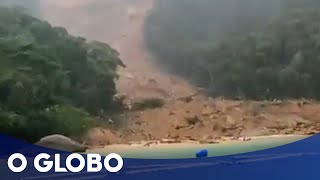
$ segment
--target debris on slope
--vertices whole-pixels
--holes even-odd
[[[312,134],[320,132],[320,104],[306,99],[287,101],[283,100],[263,101],[233,101],[220,98],[207,98],[202,89],[193,86],[184,80],[180,78],[161,71],[158,66],[152,63],[153,57],[145,47],[142,32],[143,25],[146,13],[152,6],[153,0],[135,0],[128,4],[114,0],[107,2],[118,6],[109,11],[102,10],[88,13],[78,6],[69,6],[65,13],[74,15],[67,17],[79,18],[66,20],[65,15],[61,12],[62,8],[54,10],[54,6],[47,6],[50,13],[51,20],[81,34],[85,34],[89,38],[108,42],[119,51],[122,59],[126,65],[126,69],[119,69],[119,77],[117,84],[118,95],[114,97],[125,104],[124,119],[126,123],[122,129],[115,132],[109,130],[93,129],[88,135],[88,143],[92,145],[103,145],[136,141],[156,140],[169,143],[184,140],[198,141],[202,143],[212,143],[226,136],[235,139],[249,141],[251,136],[282,134]],[[133,112],[133,105],[147,99],[153,98],[162,99],[165,103],[154,108],[138,108]],[[118,17],[111,27],[101,28],[101,23],[107,18],[111,18]],[[87,18],[89,24],[78,24]],[[105,3],[99,0],[92,0],[89,2]],[[79,2],[74,0],[73,5]],[[53,4],[57,1],[49,1]]]

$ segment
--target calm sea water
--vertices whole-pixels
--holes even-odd
[[[283,137],[263,137],[257,138],[247,142],[235,141],[228,142],[217,144],[179,144],[159,146],[148,147],[138,146],[112,146],[101,149],[97,149],[89,151],[88,153],[98,153],[102,155],[106,155],[110,153],[119,153],[122,157],[127,158],[150,159],[169,159],[190,158],[194,158],[196,152],[202,149],[208,149],[208,156],[220,156],[227,155],[236,154],[254,151],[266,149],[283,145],[297,141],[306,138],[306,136],[285,136]]]

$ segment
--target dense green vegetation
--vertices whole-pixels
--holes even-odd
[[[116,93],[114,80],[117,76],[116,71],[117,66],[120,61],[118,53],[106,44],[98,42],[87,42],[84,38],[71,36],[64,28],[58,27],[53,27],[48,23],[11,9],[4,8],[0,8],[0,132],[15,137],[32,141],[36,141],[41,137],[47,135],[57,133],[70,136],[83,134],[93,123],[93,117],[103,113],[108,113],[114,108],[112,96]]]
[[[196,84],[206,88],[213,95],[235,98],[265,99],[280,98],[298,98],[303,97],[320,99],[320,83],[317,79],[320,75],[319,67],[320,63],[320,2],[315,0],[273,0],[269,1],[259,0],[200,0],[196,1],[188,0],[165,0],[156,2],[155,7],[145,24],[145,37],[147,46],[156,55],[158,62],[171,71],[186,77]]]

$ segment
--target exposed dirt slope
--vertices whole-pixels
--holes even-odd
[[[119,71],[120,77],[117,84],[117,88],[121,94],[125,94],[134,99],[140,99],[146,97],[160,97],[167,98],[173,95],[186,95],[191,94],[194,90],[188,83],[176,77],[163,73],[156,67],[152,63],[152,57],[145,49],[143,42],[142,29],[143,23],[148,11],[152,6],[152,0],[104,0],[106,1],[96,0],[85,1],[77,0],[70,0],[66,1],[58,0],[54,1],[48,0],[43,0],[43,11],[48,20],[54,24],[64,26],[72,33],[77,35],[81,35],[88,38],[106,42],[119,51],[123,60],[128,67]]]
[[[102,133],[96,129],[90,134],[91,139],[95,139],[94,144],[108,142],[113,143],[121,141],[132,141],[169,138],[182,139],[210,139],[221,136],[236,136],[241,133],[243,135],[296,134],[306,134],[317,132],[317,125],[320,121],[320,105],[315,103],[299,102],[252,102],[226,101],[218,99],[211,99],[198,93],[198,89],[182,79],[163,72],[152,63],[153,56],[144,47],[142,31],[144,20],[152,6],[152,0],[54,0],[42,0],[43,13],[51,23],[66,27],[71,33],[93,39],[106,42],[110,44],[119,51],[123,60],[128,67],[119,71],[120,77],[117,83],[117,88],[120,93],[127,96],[126,100],[130,103],[147,98],[161,98],[165,100],[165,107],[156,109],[125,113],[127,124],[122,131]],[[121,140],[114,137],[109,142],[108,137],[116,135],[121,136]]]

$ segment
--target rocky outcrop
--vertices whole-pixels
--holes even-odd
[[[36,145],[52,149],[70,152],[84,152],[87,150],[86,146],[75,141],[69,138],[62,135],[56,134],[54,135],[52,135],[44,137],[38,142],[34,145]]]

